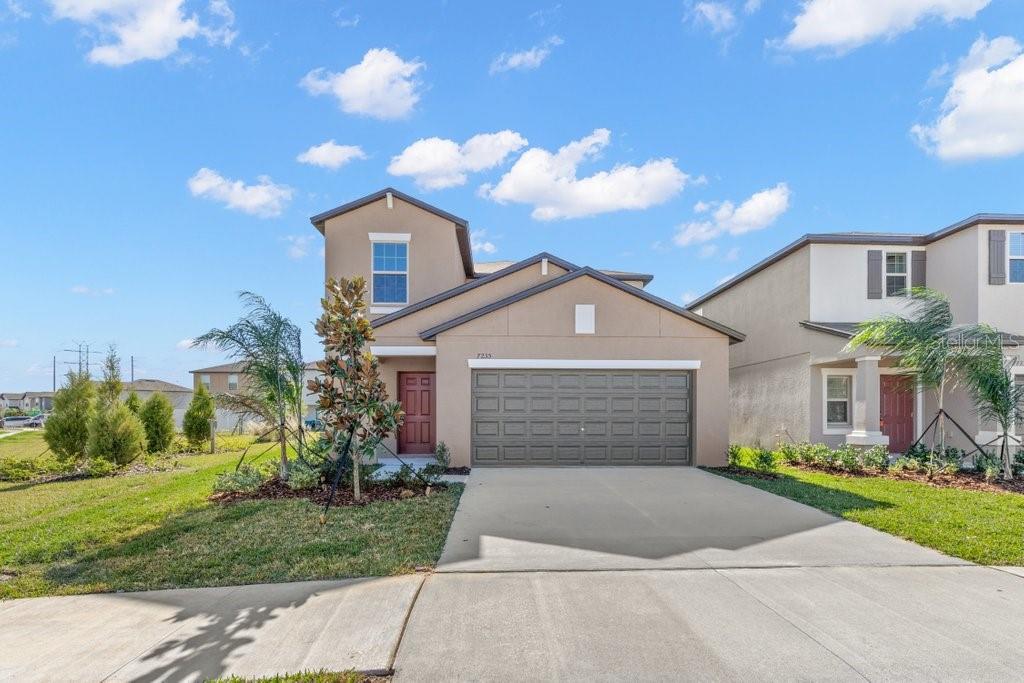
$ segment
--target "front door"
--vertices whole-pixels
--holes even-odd
[[[882,375],[880,379],[880,413],[881,431],[889,437],[889,451],[895,453],[905,453],[914,440],[914,411],[915,397],[912,378],[899,375]]]
[[[435,372],[399,372],[398,376],[399,388],[399,400],[405,415],[403,427],[399,430],[398,443],[400,454],[425,454],[434,452],[435,442],[435,425],[434,418],[435,396]]]

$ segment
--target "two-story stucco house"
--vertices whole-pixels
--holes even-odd
[[[859,322],[907,310],[903,291],[912,286],[927,286],[948,295],[956,324],[987,323],[1004,333],[1006,355],[1017,355],[1016,335],[1024,334],[1024,215],[980,214],[930,234],[866,233],[807,234],[689,304],[689,309],[745,331],[748,339],[730,350],[731,436],[733,442],[768,445],[787,440],[864,445],[887,444],[892,452],[902,452],[921,434],[937,411],[933,394],[905,384],[910,379],[899,374],[884,350],[863,348],[848,353],[843,350]],[[956,389],[946,395],[945,408],[979,443],[991,440],[993,426],[980,424],[965,391]],[[956,445],[965,446],[967,441],[954,435]]]
[[[716,465],[724,463],[728,440],[728,346],[743,339],[739,332],[645,292],[650,275],[585,268],[548,253],[494,266],[473,263],[467,221],[395,190],[388,188],[310,218],[325,239],[326,277],[364,277],[368,284],[369,310],[376,338],[371,350],[379,357],[390,395],[402,403],[406,422],[393,446],[402,454],[430,453],[440,440],[451,448],[453,465]]]

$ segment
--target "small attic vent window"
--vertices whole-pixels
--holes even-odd
[[[595,304],[576,304],[575,309],[575,334],[595,334]]]

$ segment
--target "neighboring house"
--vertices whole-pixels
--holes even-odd
[[[133,382],[124,382],[120,399],[125,400],[131,391],[134,391],[141,401],[145,401],[156,393],[162,393],[172,404],[174,420],[177,428],[181,428],[185,411],[190,403],[192,396],[192,390],[186,387],[161,380],[153,379],[138,379]]]
[[[0,408],[6,409],[11,408],[17,408],[27,412],[47,412],[52,410],[54,392],[6,392],[0,394]]]
[[[986,323],[1003,332],[1006,356],[1016,358],[1019,334],[1024,334],[1024,215],[980,214],[930,234],[872,233],[808,234],[689,304],[690,309],[745,331],[747,342],[730,349],[731,437],[734,442],[767,445],[789,440],[863,445],[888,444],[891,452],[903,452],[925,429],[937,411],[933,393],[907,386],[884,349],[861,348],[849,353],[842,350],[860,322],[885,314],[906,312],[905,288],[925,285],[948,295],[956,324]],[[994,426],[979,423],[966,391],[948,391],[944,407],[980,444],[994,439]],[[951,441],[962,448],[968,443],[956,433]],[[1024,382],[1024,362],[1015,362]]]
[[[239,362],[233,362],[189,371],[193,376],[194,390],[203,385],[212,395],[225,394],[235,394],[244,391],[247,386],[248,379],[243,370],[243,364]],[[238,416],[229,411],[218,409],[218,423],[225,428],[233,428],[238,422]],[[308,392],[304,390],[305,418],[309,419],[316,416],[316,398]],[[316,372],[315,364],[311,362],[306,365],[305,375],[307,380],[315,376]]]
[[[381,359],[381,371],[391,396],[400,401],[407,417],[393,447],[403,454],[430,453],[440,440],[451,448],[453,465],[724,465],[728,441],[728,347],[744,338],[739,332],[652,295],[643,289],[652,276],[582,267],[548,253],[489,267],[473,264],[467,221],[395,190],[388,188],[310,218],[325,238],[326,277],[364,277],[368,284],[368,308],[377,338],[370,349]]]

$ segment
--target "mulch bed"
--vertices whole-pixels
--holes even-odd
[[[718,471],[734,475],[766,480],[774,480],[778,478],[778,475],[771,473],[761,472],[751,469],[729,465],[725,467],[709,468]]]
[[[471,467],[449,467],[445,470],[444,474],[449,475],[469,475],[471,471]]]
[[[930,478],[922,471],[888,471],[884,473],[863,472],[853,473],[841,470],[818,467],[799,463],[788,465],[800,469],[824,472],[838,476],[861,477],[883,477],[889,479],[918,482],[941,488],[955,488],[961,490],[1024,494],[1024,478],[1018,477],[1010,481],[998,480],[988,483],[981,473],[966,471],[950,474],[940,472],[935,474]],[[738,470],[746,475],[747,470]]]
[[[325,505],[330,497],[330,487],[301,490],[293,490],[275,476],[251,492],[232,492],[216,493],[209,497],[211,501],[226,504],[249,500],[306,499],[318,505]],[[359,501],[354,501],[352,488],[348,486],[337,488],[331,506],[347,506],[364,505],[374,502],[402,500],[426,495],[426,489],[421,487],[409,488],[384,483],[372,485],[361,490],[361,497]],[[434,491],[445,487],[445,483],[438,483],[430,487]]]

